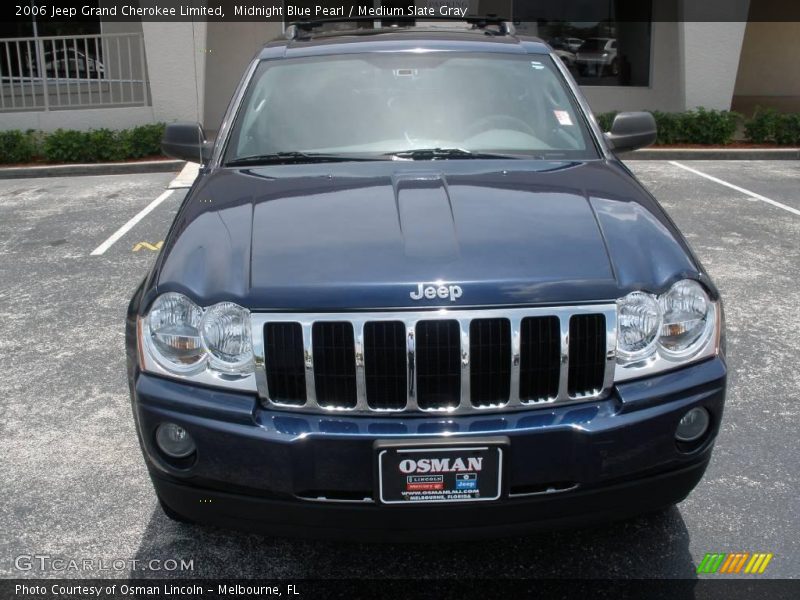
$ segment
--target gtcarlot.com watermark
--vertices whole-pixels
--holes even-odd
[[[69,558],[40,554],[24,554],[16,557],[14,561],[15,568],[20,571],[55,572],[86,572],[99,573],[143,571],[164,572],[194,571],[194,559],[178,559],[168,558],[162,559],[98,558]]]

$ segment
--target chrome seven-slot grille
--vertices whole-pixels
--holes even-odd
[[[254,314],[252,323],[259,393],[266,405],[310,412],[340,411],[366,413],[395,412],[436,412],[461,413],[510,409],[542,404],[571,402],[602,397],[613,384],[616,313],[615,305],[497,310],[449,310],[383,313]]]

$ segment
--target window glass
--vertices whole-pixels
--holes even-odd
[[[548,55],[506,55],[494,53],[413,52],[377,52],[371,53],[263,61],[255,73],[236,121],[226,160],[282,152],[382,154],[419,149],[456,148],[477,152],[508,153],[556,158],[582,158],[597,156],[583,119],[564,80]]]
[[[637,10],[635,19],[629,11],[630,6],[615,0],[594,0],[590,3],[579,0],[562,0],[556,5],[549,5],[546,18],[541,18],[538,4],[524,0],[514,0],[514,16],[519,33],[538,37],[549,43],[580,85],[631,86],[649,86],[650,79],[651,22],[641,17],[642,12],[646,15],[651,13],[646,3],[636,5]],[[581,15],[581,21],[574,20],[577,15]]]

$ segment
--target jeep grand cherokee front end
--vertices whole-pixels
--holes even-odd
[[[153,269],[132,298],[127,319],[128,372],[136,425],[147,466],[163,509],[173,518],[279,533],[392,538],[518,533],[528,528],[619,518],[672,505],[690,493],[707,466],[723,410],[726,380],[720,295],[665,211],[611,152],[651,144],[656,133],[651,116],[635,112],[618,115],[610,133],[601,132],[568,72],[545,44],[503,33],[486,37],[485,24],[460,32],[401,27],[367,33],[304,34],[265,46],[246,72],[213,147],[197,125],[171,125],[163,145],[174,157],[202,157],[206,165],[184,201]]]

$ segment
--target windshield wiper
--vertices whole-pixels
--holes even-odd
[[[336,154],[311,153],[292,151],[247,156],[230,160],[226,162],[226,166],[244,166],[255,165],[288,164],[316,163],[333,162],[365,161],[370,160],[386,160],[377,157],[353,155]]]
[[[403,160],[436,160],[459,159],[516,159],[520,158],[519,156],[503,154],[475,152],[459,148],[429,148],[427,149],[417,149],[387,153],[384,155]]]

